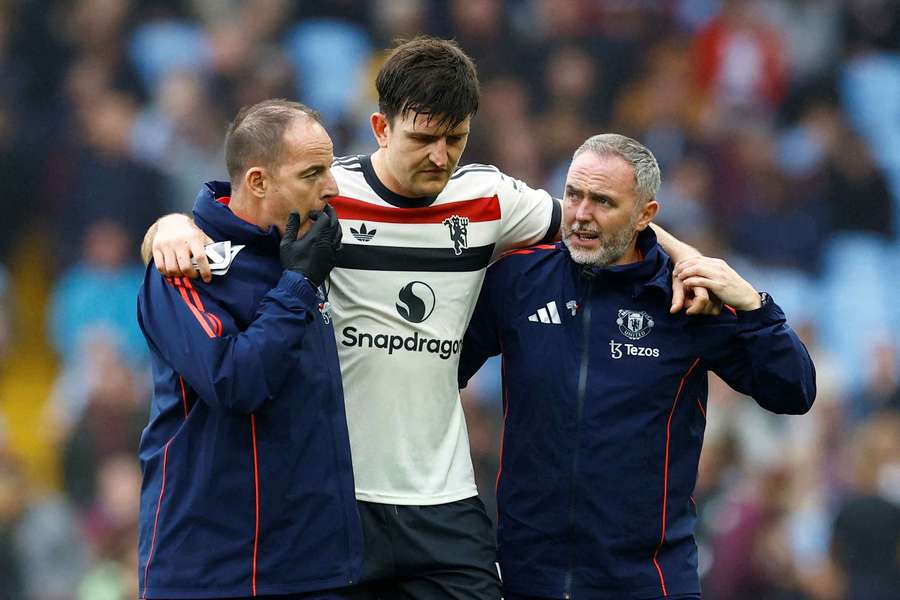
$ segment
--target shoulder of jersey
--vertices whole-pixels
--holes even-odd
[[[474,176],[482,176],[480,177],[503,175],[498,168],[492,165],[473,163],[459,167],[458,167],[451,176],[449,180],[454,181],[465,177],[470,178]]]
[[[349,155],[351,156],[335,157],[335,158],[332,164],[332,168],[339,168],[348,171],[362,173],[362,166],[360,161],[361,155]]]

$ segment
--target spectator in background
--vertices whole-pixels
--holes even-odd
[[[134,567],[137,562],[137,539],[135,533],[137,525],[141,474],[140,467],[133,454],[110,454],[98,467],[99,490],[98,497],[87,516],[84,529],[93,551],[93,564],[78,586],[78,600],[126,600],[134,597],[134,591],[138,588],[137,571]]]
[[[697,80],[707,99],[719,112],[722,124],[727,126],[727,122],[737,114],[758,113],[765,115],[771,114],[784,96],[786,87],[786,68],[781,35],[765,19],[759,4],[751,0],[724,0],[720,13],[696,35],[694,51],[694,61]]]
[[[54,346],[65,366],[76,362],[82,357],[84,339],[97,329],[103,329],[131,364],[138,365],[146,361],[146,346],[134,318],[134,300],[143,278],[143,268],[134,250],[133,240],[121,223],[107,218],[92,223],[85,228],[79,261],[62,275],[53,291],[50,312],[50,324]]]
[[[13,555],[19,566],[19,585],[21,595],[13,596],[17,600],[24,598],[30,600],[70,600],[73,592],[89,564],[90,550],[80,534],[78,514],[63,496],[38,490],[25,477],[20,464],[9,463],[0,466],[0,480],[5,479],[3,485],[12,487],[15,496],[12,503],[6,506],[6,532],[13,547]],[[6,580],[0,586],[0,595],[6,591]]]
[[[868,372],[864,386],[858,397],[854,398],[853,415],[857,420],[868,419],[871,415],[887,411],[900,414],[900,362],[898,358],[897,345],[891,341],[886,340],[873,345],[868,366]]]
[[[78,254],[73,249],[80,248],[86,232],[95,222],[110,220],[116,221],[125,232],[129,247],[134,247],[147,225],[163,206],[163,176],[157,171],[134,160],[131,155],[131,131],[137,109],[134,97],[109,90],[103,73],[98,73],[96,64],[82,62],[70,76],[70,91],[76,103],[75,114],[78,126],[77,134],[60,141],[48,160],[46,177],[53,200],[48,203],[57,217],[51,225],[53,262],[57,265],[68,266]]]
[[[831,232],[862,233],[871,234],[887,240],[894,240],[896,229],[891,197],[887,182],[881,171],[873,160],[865,142],[848,128],[844,128],[843,133],[829,154],[825,167],[824,198]]]
[[[672,166],[666,179],[663,183],[659,194],[661,209],[657,221],[668,229],[676,232],[679,237],[695,247],[716,248],[720,245],[714,238],[711,205],[713,201],[712,174],[708,161],[703,156],[687,155]],[[722,254],[717,248],[713,253]]]
[[[82,388],[71,387],[63,392],[71,404],[60,409],[68,411],[60,425],[64,487],[69,498],[81,510],[89,509],[96,499],[101,466],[106,457],[117,454],[136,455],[142,431],[147,421],[148,395],[144,378],[138,376],[121,352],[114,338],[97,333],[80,348],[84,358],[77,364],[84,377],[74,383]],[[83,407],[74,403],[84,402]]]
[[[170,210],[184,212],[190,209],[188,202],[196,188],[196,173],[209,173],[219,179],[225,179],[224,158],[221,142],[221,131],[225,125],[225,120],[211,99],[206,81],[200,74],[186,71],[175,71],[167,74],[157,87],[153,104],[143,110],[137,115],[130,136],[130,154],[137,160],[147,164],[163,173],[167,179],[166,196],[171,202]]]
[[[853,449],[853,490],[837,512],[831,543],[833,559],[844,576],[845,585],[844,596],[847,600],[897,600],[900,596],[900,561],[897,556],[900,545],[900,415],[895,411],[887,411],[872,416],[857,433]]]

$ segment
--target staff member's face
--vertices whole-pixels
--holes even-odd
[[[625,262],[639,232],[648,226],[658,209],[656,200],[642,201],[635,190],[635,179],[633,167],[625,160],[616,155],[600,156],[587,150],[574,159],[567,174],[563,203],[563,240],[577,263],[604,266]]]
[[[437,196],[444,188],[458,163],[467,141],[470,125],[469,117],[455,127],[438,126],[439,115],[428,121],[427,115],[417,115],[411,111],[404,115],[396,115],[390,123],[383,113],[373,113],[371,120],[376,139],[384,153],[385,163],[392,181],[384,182],[404,196],[415,197]]]
[[[297,118],[285,131],[282,148],[279,154],[278,163],[266,171],[266,201],[269,205],[271,218],[276,225],[282,228],[291,212],[299,212],[301,219],[301,234],[305,233],[313,223],[307,218],[311,211],[322,211],[327,203],[338,194],[338,187],[330,169],[333,161],[333,148],[331,139],[320,124],[309,118]]]

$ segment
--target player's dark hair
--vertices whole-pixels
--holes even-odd
[[[295,119],[306,116],[321,124],[321,117],[318,112],[300,103],[283,99],[269,99],[240,109],[234,120],[228,126],[225,141],[225,157],[228,173],[233,185],[237,186],[247,169],[254,166],[270,168],[277,164],[283,143],[284,132]]]
[[[417,116],[421,114],[438,126],[445,126],[452,129],[477,112],[480,93],[476,69],[473,62],[454,41],[425,36],[421,36],[399,44],[391,53],[377,75],[376,84],[379,100],[379,109],[391,122],[397,115],[404,116],[411,112]]]

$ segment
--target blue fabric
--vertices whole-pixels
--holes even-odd
[[[323,299],[301,275],[282,271],[278,258],[278,235],[274,228],[264,231],[235,217],[216,197],[230,194],[227,184],[207,184],[198,198],[193,212],[197,223],[211,238],[245,245],[224,276],[215,276],[210,284],[163,278],[151,263],[139,296],[139,320],[152,354],[154,389],[150,421],[141,439],[140,454],[144,475],[140,516],[139,570],[142,598],[203,598],[295,593],[346,586],[360,578],[362,537],[356,505],[339,366],[332,327],[318,310]]]
[[[498,531],[499,557],[506,593],[594,599],[647,598],[700,593],[696,545],[693,537],[696,515],[692,500],[705,424],[708,370],[716,373],[737,390],[753,396],[761,406],[776,413],[805,413],[815,396],[815,371],[807,352],[774,302],[752,311],[703,318],[670,313],[672,263],[647,230],[638,237],[644,259],[635,264],[605,268],[586,268],[576,264],[561,243],[512,253],[489,268],[461,353],[460,382],[463,386],[488,356],[503,353],[505,422],[498,492]]]

